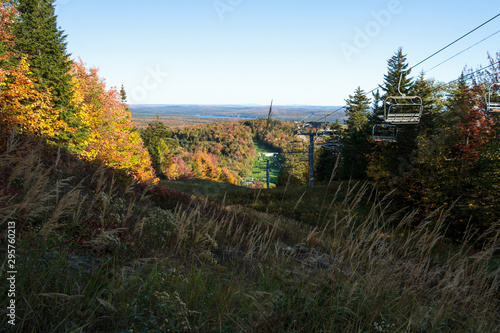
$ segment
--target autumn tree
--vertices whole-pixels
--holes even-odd
[[[73,89],[71,83],[71,63],[66,48],[66,35],[58,28],[53,4],[55,0],[18,0],[16,7],[19,17],[15,24],[13,29],[16,41],[15,50],[20,54],[27,55],[32,77],[38,78],[36,83],[38,91],[51,94],[51,105],[56,109],[60,109],[61,118],[73,128],[78,129],[73,133],[64,133],[65,140],[74,139],[83,140],[87,131],[81,131],[82,125],[74,116],[77,111],[72,103]]]
[[[147,181],[155,179],[150,157],[145,147],[132,119],[130,110],[121,102],[119,93],[116,88],[107,89],[104,79],[100,78],[98,74],[98,69],[94,68],[87,69],[81,61],[73,63],[72,84],[75,88],[72,102],[79,111],[75,116],[85,126],[90,130],[86,140],[76,142],[70,146],[83,157],[90,160],[98,159],[110,166],[127,171],[138,179]]]
[[[17,12],[12,6],[1,3],[0,8],[0,129],[5,135],[15,129],[21,132],[44,136],[50,139],[56,138],[60,132],[68,130],[65,123],[60,120],[59,110],[54,110],[51,106],[50,100],[51,96],[48,92],[42,92],[36,89],[37,78],[33,77],[30,66],[26,60],[26,56],[16,52],[16,40],[11,32],[17,16]]]
[[[499,205],[500,176],[498,169],[500,162],[500,154],[498,136],[498,131],[494,122],[478,104],[477,95],[474,91],[474,84],[470,85],[463,75],[455,84],[447,102],[447,109],[436,120],[437,125],[433,131],[424,136],[419,136],[418,149],[418,159],[419,167],[408,183],[408,199],[418,205],[427,213],[443,205],[455,206],[452,212],[448,234],[458,240],[469,224],[482,233],[500,218]]]
[[[151,157],[152,162],[158,176],[164,176],[170,179],[184,178],[189,176],[193,173],[187,171],[187,166],[183,158],[177,155],[182,149],[178,141],[172,138],[172,132],[161,120],[158,115],[156,120],[148,124],[147,128],[141,131],[141,137]]]

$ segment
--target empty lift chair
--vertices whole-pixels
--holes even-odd
[[[487,112],[492,113],[500,113],[500,102],[498,102],[498,96],[493,95],[497,101],[492,101],[492,88],[495,86],[500,86],[500,83],[493,83],[493,84],[489,86],[488,99],[487,108]]]
[[[390,142],[392,143],[397,142],[397,133],[398,131],[397,126],[391,124],[385,123],[381,124],[377,124],[373,126],[372,133],[372,139],[376,142]]]
[[[418,124],[422,116],[423,110],[423,105],[421,97],[417,96],[407,96],[404,95],[400,96],[391,96],[387,97],[384,103],[384,119],[386,123],[397,125],[398,124],[405,125]]]
[[[318,146],[323,146],[325,150],[330,151],[342,151],[342,147],[341,136],[339,131],[334,129],[324,129],[317,132],[316,142]]]
[[[372,136],[374,141],[381,142],[397,142],[397,134],[398,130],[397,125],[415,125],[420,122],[423,112],[423,102],[421,96],[408,96],[402,93],[400,89],[401,82],[404,72],[401,72],[398,88],[399,96],[388,96],[384,102],[384,124],[376,124],[373,128]]]

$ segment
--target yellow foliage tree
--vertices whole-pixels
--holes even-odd
[[[77,115],[78,120],[88,129],[89,133],[85,141],[77,143],[72,147],[88,160],[99,159],[108,165],[120,169],[125,170],[140,180],[145,181],[156,181],[149,154],[143,146],[139,133],[134,129],[135,125],[131,117],[131,113],[127,106],[121,103],[119,92],[114,88],[107,90],[103,79],[98,76],[98,70],[94,68],[87,70],[81,60],[73,64],[73,85],[74,89],[73,104],[80,110]]]

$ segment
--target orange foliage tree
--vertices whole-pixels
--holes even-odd
[[[0,127],[3,133],[8,133],[15,129],[19,132],[27,132],[51,138],[57,137],[60,132],[64,130],[68,130],[65,122],[61,121],[59,115],[59,110],[54,110],[50,105],[50,94],[41,92],[36,89],[36,78],[32,78],[28,63],[25,56],[14,53],[11,49],[15,46],[15,41],[11,32],[11,26],[17,13],[13,7],[0,4]]]
[[[119,93],[116,88],[106,89],[105,81],[98,76],[98,69],[92,68],[87,70],[81,60],[78,62],[74,62],[72,75],[73,79],[74,92],[73,103],[80,110],[77,116],[79,120],[89,131],[87,139],[74,145],[72,148],[77,151],[85,158],[89,160],[98,159],[113,167],[125,170],[141,180],[149,181],[155,179],[150,157],[142,142],[139,134],[135,129],[130,110],[121,102]]]

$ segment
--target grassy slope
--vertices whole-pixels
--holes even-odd
[[[252,171],[252,177],[257,180],[261,180],[264,184],[264,187],[266,187],[266,182],[262,180],[267,178],[267,174],[266,169],[267,166],[265,161],[259,161],[259,157],[254,158],[254,167]],[[262,143],[254,139],[254,144],[257,149],[257,153],[275,153],[275,151],[269,149]],[[270,179],[271,187],[274,187],[280,173],[270,171]]]
[[[499,302],[500,280],[494,253],[499,247],[494,241],[498,235],[489,235],[490,244],[477,250],[465,243],[459,248],[449,247],[439,233],[445,222],[446,212],[441,210],[414,228],[412,212],[388,213],[391,201],[380,198],[365,184],[331,184],[310,189],[289,187],[267,190],[239,189],[225,185],[194,181],[181,190],[215,193],[214,199],[225,197],[226,205],[197,200],[162,186],[151,188],[129,184],[126,177],[31,142],[21,143],[0,153],[0,214],[3,238],[7,220],[17,221],[17,326],[9,331],[26,332],[269,332],[494,332],[500,326]],[[8,327],[5,312],[0,319],[0,331]],[[8,300],[5,292],[0,297],[3,310]],[[5,239],[1,239],[0,251],[6,254]],[[3,270],[1,280],[6,281]]]
[[[211,199],[223,197],[225,193],[231,193],[245,191],[246,189],[245,187],[237,186],[231,184],[225,183],[216,182],[208,180],[198,179],[180,179],[174,181],[166,180],[162,180],[161,183],[169,187],[182,192],[201,198],[207,198]]]

